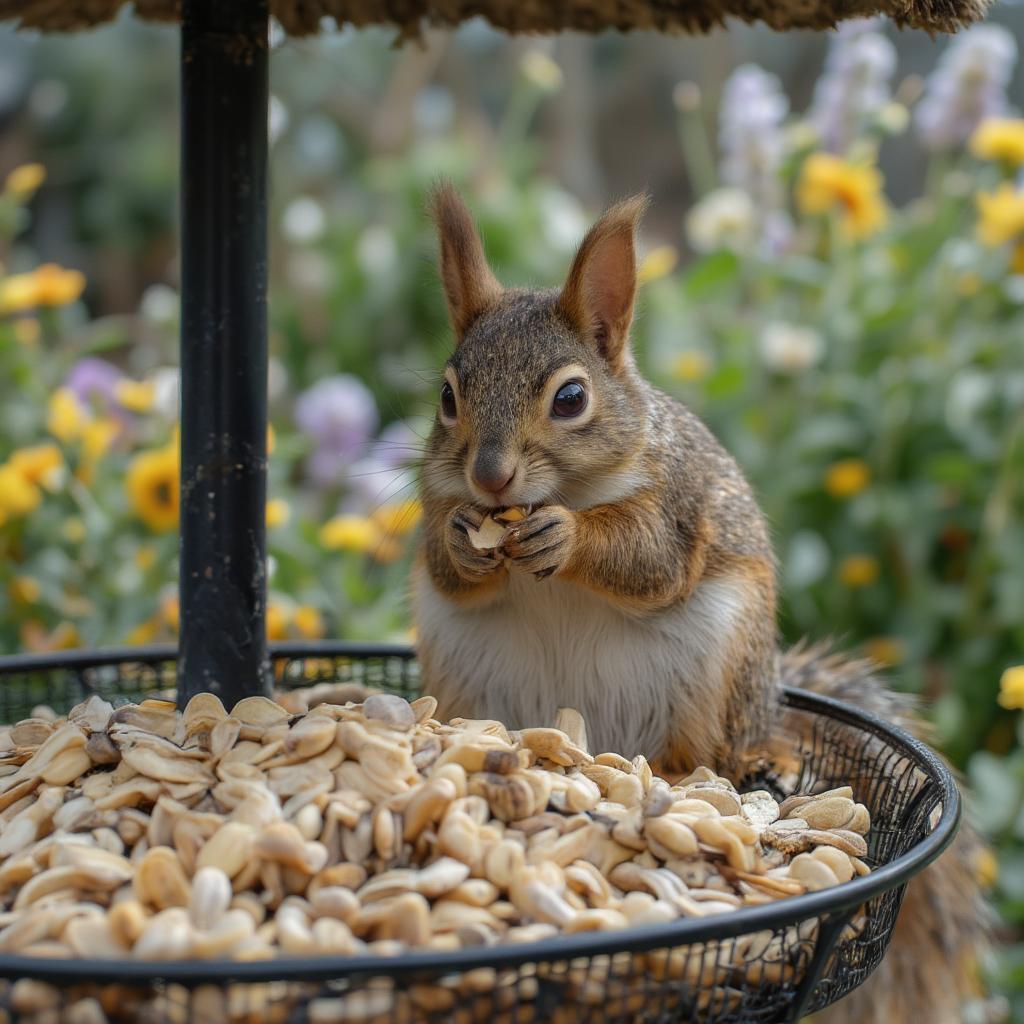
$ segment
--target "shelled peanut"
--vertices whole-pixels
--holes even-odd
[[[169,960],[200,958],[258,960],[278,956],[398,955],[409,947],[445,951],[713,915],[832,886],[864,873],[869,814],[846,787],[778,802],[765,790],[742,793],[706,767],[673,784],[655,775],[645,759],[587,752],[583,719],[570,709],[559,713],[558,727],[508,731],[499,721],[435,721],[436,702],[349,690],[350,704],[316,703],[326,691],[291,694],[284,704],[247,697],[228,712],[214,695],[200,694],[180,714],[169,701],[149,700],[116,709],[95,695],[61,719],[44,714],[0,731],[0,952],[33,956]],[[761,933],[720,944],[701,983],[728,986],[751,963],[778,981],[788,971],[783,936]],[[657,978],[690,969],[667,954],[648,954],[645,967]],[[599,998],[592,969],[574,993],[581,1000]],[[638,966],[629,956],[622,990]],[[445,986],[427,986],[443,1004]]]

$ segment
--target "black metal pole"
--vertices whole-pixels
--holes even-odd
[[[228,707],[241,697],[270,692],[270,676],[265,637],[266,566],[265,532],[267,402],[266,280],[267,276],[266,207],[268,78],[268,0],[183,0],[181,63],[181,223],[182,229],[180,642],[178,668],[179,705],[201,690],[217,693]]]

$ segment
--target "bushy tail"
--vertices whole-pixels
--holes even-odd
[[[983,847],[975,833],[965,824],[951,847],[931,866],[909,883],[891,945],[882,963],[865,984],[814,1018],[822,1024],[962,1024],[964,1004],[978,998],[977,963],[989,939],[991,914],[984,901],[978,882],[977,867]],[[799,645],[781,656],[781,683],[838,699],[874,714],[928,741],[928,726],[917,713],[914,698],[889,690],[871,662],[843,657],[824,647]],[[781,721],[778,735],[791,735],[792,722]]]

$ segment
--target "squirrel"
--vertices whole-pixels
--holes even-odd
[[[907,698],[889,691],[867,664],[806,647],[781,652],[776,621],[776,566],[767,523],[739,467],[696,415],[643,379],[630,348],[630,331],[637,289],[636,231],[648,200],[636,196],[613,206],[587,231],[561,289],[505,289],[492,272],[472,217],[452,185],[436,187],[430,203],[440,242],[440,272],[455,342],[440,388],[437,417],[426,443],[421,478],[424,531],[412,574],[412,602],[424,691],[438,699],[438,717],[495,718],[513,728],[550,724],[561,706],[581,711],[593,749],[644,755],[664,773],[684,773],[701,764],[729,774],[765,750],[795,749],[778,697],[782,685],[796,685],[858,704],[921,734],[923,727]],[[949,853],[911,882],[891,950],[871,981],[821,1014],[827,1022],[958,1023],[987,926],[972,865],[977,843],[966,830]],[[488,513],[517,505],[528,514],[507,528],[498,550],[479,550],[470,537]]]

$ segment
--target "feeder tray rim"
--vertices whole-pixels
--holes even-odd
[[[834,699],[786,686],[780,695],[785,706],[857,727],[886,741],[913,761],[938,789],[942,812],[933,830],[906,853],[862,876],[834,887],[730,913],[606,932],[588,932],[529,943],[445,952],[413,952],[397,958],[383,956],[286,958],[248,962],[224,960],[140,961],[128,960],[50,960],[12,955],[0,956],[0,979],[27,977],[59,983],[139,981],[156,978],[190,987],[212,982],[315,981],[386,974],[397,976],[469,970],[478,967],[513,967],[530,962],[571,960],[580,957],[671,948],[727,939],[763,930],[784,928],[812,918],[828,918],[850,911],[874,897],[902,885],[937,858],[955,838],[962,812],[960,793],[950,769],[926,744],[880,717]],[[0,657],[0,686],[4,675],[49,669],[98,667],[114,663],[148,664],[174,660],[177,651],[174,645],[153,645],[136,648],[115,648]],[[409,645],[312,641],[271,644],[270,658],[311,657],[334,658],[354,657],[415,658],[415,650]]]

